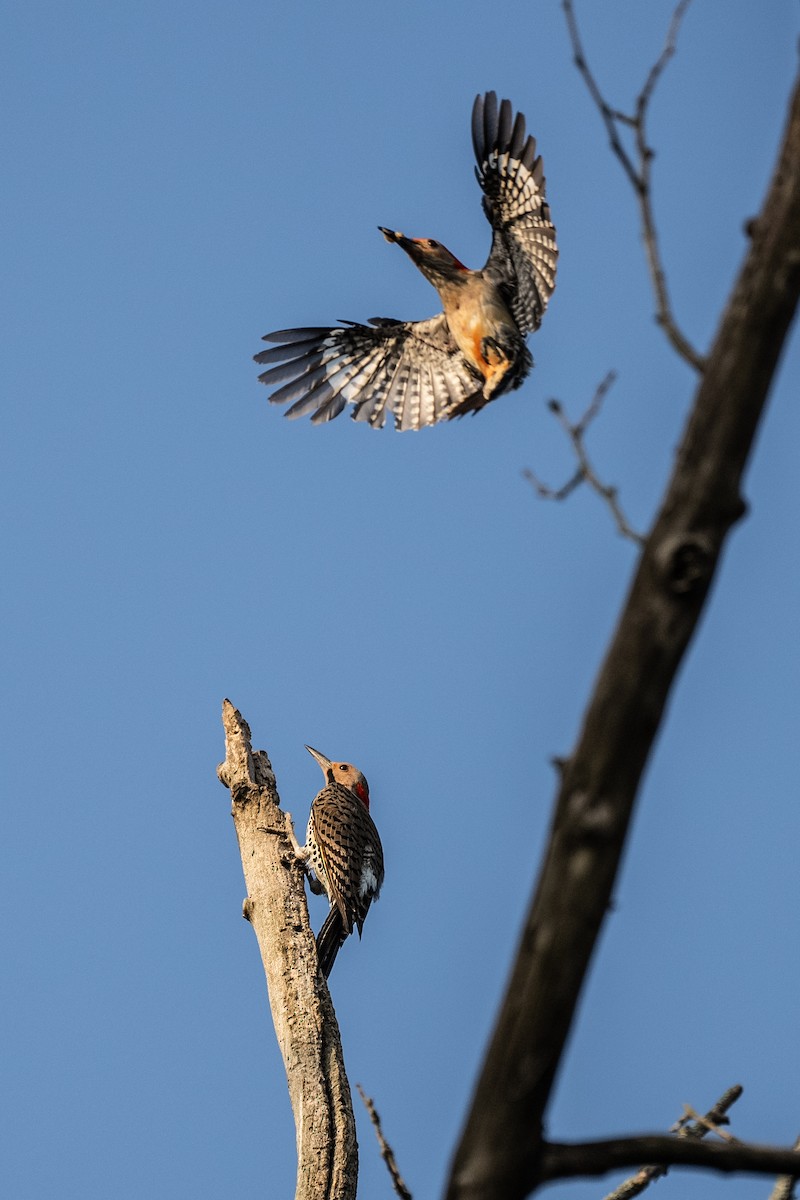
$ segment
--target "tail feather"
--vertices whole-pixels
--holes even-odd
[[[330,911],[316,938],[319,962],[323,975],[327,979],[333,966],[340,947],[346,939],[348,934],[338,907],[334,906]]]

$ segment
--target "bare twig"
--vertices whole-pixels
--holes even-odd
[[[687,1126],[687,1128],[696,1127],[715,1134],[724,1141],[733,1142],[738,1141],[730,1132],[721,1128],[714,1113],[707,1114],[703,1116],[697,1113],[689,1104],[684,1105],[685,1119],[693,1122],[693,1126]]]
[[[678,32],[690,0],[679,0],[673,14],[662,51],[649,73],[636,101],[633,115],[612,108],[605,99],[588,65],[581,40],[572,0],[562,0],[576,65],[599,112],[607,130],[611,146],[634,190],[639,207],[648,266],[656,299],[656,319],[677,352],[700,373],[705,369],[705,358],[697,352],[679,328],[672,311],[660,250],[652,202],[651,174],[654,151],[647,141],[646,126],[649,105],[660,77],[675,51]],[[635,161],[620,138],[620,125],[633,131],[635,148]]]
[[[720,1133],[720,1126],[730,1124],[726,1112],[739,1100],[743,1093],[743,1087],[739,1084],[730,1086],[704,1118],[692,1122],[687,1110],[689,1106],[685,1106],[684,1114],[669,1131],[682,1136],[693,1138],[703,1138],[712,1127],[715,1132]]]
[[[573,424],[567,417],[560,402],[553,398],[547,405],[559,421],[571,443],[578,461],[578,467],[572,476],[560,488],[553,488],[539,480],[532,470],[526,468],[522,474],[532,485],[541,498],[559,501],[566,499],[582,482],[586,482],[605,502],[611,510],[618,532],[641,547],[644,543],[644,538],[632,528],[620,506],[616,487],[602,483],[588,457],[584,441],[586,430],[599,411],[606,395],[616,378],[615,372],[610,371],[598,386],[591,402],[579,420]]]
[[[684,1115],[670,1128],[669,1133],[676,1133],[679,1137],[699,1139],[705,1137],[712,1127],[716,1130],[724,1123],[728,1123],[727,1111],[742,1095],[743,1089],[739,1084],[728,1089],[701,1121],[690,1124],[685,1108]],[[662,1165],[643,1166],[635,1175],[631,1176],[605,1197],[605,1200],[631,1200],[642,1193],[650,1183],[666,1174],[669,1167]]]
[[[356,1084],[357,1089],[366,1108],[372,1123],[375,1129],[381,1155],[389,1172],[395,1192],[403,1200],[413,1200],[412,1194],[405,1185],[396,1162],[393,1150],[384,1137],[379,1116],[375,1108],[373,1100],[365,1094],[360,1084]]]
[[[797,1182],[798,1176],[794,1175],[783,1175],[778,1178],[768,1200],[793,1200],[795,1193],[795,1186]],[[800,1150],[800,1137],[799,1135],[794,1144],[795,1150]]]

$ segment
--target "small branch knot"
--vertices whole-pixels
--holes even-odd
[[[714,554],[712,545],[709,539],[701,535],[669,537],[657,553],[657,561],[670,591],[678,595],[687,595],[695,592],[710,579],[714,562]]]
[[[583,815],[582,832],[585,838],[595,841],[607,841],[616,836],[617,830],[619,824],[616,810],[613,804],[601,799],[590,806]]]
[[[568,810],[568,819],[571,835],[580,843],[606,841],[614,836],[618,825],[618,820],[613,804],[594,793],[580,788],[575,788],[570,795]]]
[[[550,757],[550,762],[559,777],[563,779],[569,761],[569,757],[554,755]]]
[[[232,804],[238,804],[245,805],[253,798],[252,793],[252,788],[249,781],[239,779],[235,781],[230,785]]]

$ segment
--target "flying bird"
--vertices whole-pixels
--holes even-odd
[[[397,430],[417,429],[480,409],[497,397],[520,386],[534,364],[525,339],[538,328],[554,288],[558,252],[545,191],[543,168],[534,137],[526,136],[525,117],[491,91],[475,99],[472,115],[472,137],[485,213],[492,227],[492,246],[486,263],[481,270],[470,270],[436,239],[406,237],[403,233],[378,226],[387,241],[398,244],[439,293],[444,312],[419,322],[372,317],[367,324],[341,320],[334,328],[311,327],[280,330],[263,336],[271,346],[254,357],[267,368],[258,378],[273,390],[270,401],[290,405],[286,417],[310,416],[313,424],[331,420],[352,403],[352,418],[381,428],[391,413]]]
[[[331,909],[317,937],[318,956],[323,975],[328,977],[341,945],[357,926],[360,937],[372,901],[378,898],[384,877],[383,851],[377,829],[369,813],[369,787],[363,773],[352,764],[332,761],[311,747],[305,746],[324,772],[326,784],[312,802],[306,837],[306,845],[300,853],[317,878],[318,886],[311,889],[327,893]]]

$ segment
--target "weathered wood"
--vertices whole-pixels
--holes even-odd
[[[296,1200],[355,1200],[357,1183],[358,1159],[354,1117],[337,1022],[326,983],[318,967],[316,947],[310,928],[304,885],[304,873],[294,851],[291,817],[282,810],[271,765],[265,751],[252,751],[249,726],[228,699],[222,704],[227,758],[218,768],[218,777],[231,792],[232,808],[247,890],[243,913],[255,931],[264,967],[276,1036],[283,1056],[296,1129],[298,1164]],[[265,1195],[273,1196],[265,1161]]]

